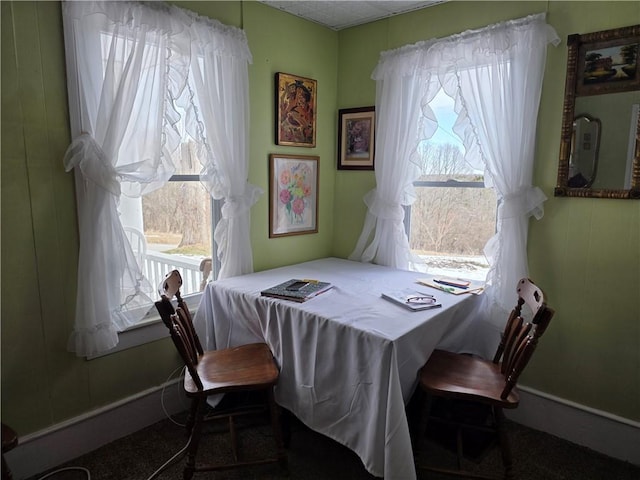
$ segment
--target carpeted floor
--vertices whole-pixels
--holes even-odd
[[[640,480],[640,468],[605,456],[585,448],[563,441],[556,437],[509,422],[507,426],[514,456],[516,478],[520,480]],[[51,472],[45,472],[29,479],[78,480],[144,480],[185,444],[184,428],[167,419],[119,440],[57,468],[73,466],[85,468],[89,472],[67,470],[47,476]],[[193,479],[238,480],[372,480],[376,478],[368,473],[355,453],[328,438],[309,429],[294,419],[291,428],[291,443],[287,450],[289,469],[288,476],[276,465],[259,466],[240,471],[196,473]],[[248,457],[255,453],[270,451],[273,445],[266,419],[256,419],[241,430],[241,450]],[[207,427],[212,431],[203,437],[200,453],[209,457],[215,454],[229,456],[228,437],[220,427]],[[499,452],[494,448],[486,448],[477,458],[466,462],[466,467],[478,472],[493,474],[503,472]],[[417,455],[418,461],[437,461],[441,465],[454,466],[455,456],[439,443],[429,440],[423,445],[424,449]],[[160,476],[161,480],[182,479],[183,459]],[[429,472],[419,472],[419,480],[443,480],[450,477]],[[173,419],[183,423],[184,418]]]

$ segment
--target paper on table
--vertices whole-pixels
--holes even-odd
[[[470,280],[468,288],[461,288],[436,282],[434,278],[440,278],[438,277],[426,277],[415,280],[419,283],[439,290],[457,295],[469,293],[478,294],[482,292],[484,288],[484,282]]]

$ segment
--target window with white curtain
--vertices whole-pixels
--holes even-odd
[[[465,146],[452,129],[458,116],[455,112],[453,99],[440,90],[429,104],[438,122],[438,128],[431,138],[420,143],[418,148],[421,160],[421,170],[419,178],[412,183],[415,188],[415,201],[405,208],[405,226],[411,252],[425,263],[414,263],[414,269],[434,274],[465,278],[484,281],[489,269],[489,264],[483,252],[484,246],[495,233],[497,204],[495,190],[485,187],[483,167],[474,165],[465,155]]]
[[[121,221],[141,271],[154,288],[159,285],[167,272],[177,267],[182,273],[183,281],[182,295],[193,303],[199,300],[198,295],[207,280],[216,278],[218,262],[213,262],[215,255],[215,244],[213,240],[213,226],[220,217],[221,202],[213,200],[200,181],[199,174],[204,161],[197,157],[202,147],[186,133],[185,125],[186,111],[176,104],[180,119],[175,128],[181,137],[180,148],[172,156],[177,170],[163,187],[140,197],[121,196],[118,209]],[[124,57],[110,58],[113,34],[101,31],[100,37],[103,71],[110,67],[122,70],[125,66]],[[137,86],[141,92],[135,98],[144,98],[145,83]],[[121,36],[123,49],[131,49],[131,43]],[[156,47],[155,43],[150,41],[146,53]],[[150,304],[143,309],[152,308]]]
[[[252,58],[244,31],[163,2],[66,2],[62,4],[72,140],[63,160],[67,171],[74,170],[80,240],[75,323],[67,347],[79,356],[93,357],[120,348],[120,333],[137,331],[158,297],[157,286],[168,271],[177,267],[183,275],[182,294],[192,295],[191,305],[198,306],[197,297],[208,278],[238,275],[253,271],[249,231],[250,209],[263,191],[248,183],[248,66]]]
[[[199,174],[207,160],[199,158],[204,146],[188,134],[185,123],[188,113],[179,101],[173,106],[180,117],[173,129],[180,135],[180,146],[172,155],[175,172],[162,187],[144,195],[132,197],[122,194],[117,211],[141,272],[155,289],[170,270],[179,269],[183,278],[182,295],[193,304],[197,304],[202,290],[207,281],[217,277],[220,262],[215,262],[216,248],[213,238],[213,227],[221,217],[220,209],[223,202],[213,200],[200,180]],[[100,32],[103,72],[108,68],[125,69],[125,56],[113,57],[111,53],[114,37],[109,32]],[[139,94],[134,96],[139,99],[145,99],[145,84],[137,84]],[[133,47],[124,37],[118,38],[125,50]],[[157,47],[156,43],[150,40],[143,56]],[[156,316],[150,302],[141,309],[150,310],[150,316]],[[151,68],[149,63],[143,60],[143,68]],[[146,322],[147,316],[140,319]],[[178,51],[171,55],[179,55]]]
[[[483,248],[490,265],[486,280],[483,302],[477,315],[479,325],[488,324],[474,335],[478,345],[472,352],[482,355],[495,350],[495,330],[501,329],[500,321],[515,302],[517,280],[528,275],[527,246],[529,218],[542,219],[546,194],[532,183],[537,121],[548,43],[558,45],[559,39],[554,29],[546,23],[545,14],[540,13],[439,39],[430,39],[382,53],[372,76],[376,83],[376,186],[363,197],[367,210],[362,232],[349,259],[409,269],[419,260],[412,251],[404,222],[406,209],[416,201],[416,183],[424,172],[422,153],[437,130],[439,122],[430,104],[441,89],[454,100],[454,110],[457,116],[453,128],[465,147],[465,160],[472,165],[478,161],[485,173],[484,183],[494,189],[498,201],[494,234]]]

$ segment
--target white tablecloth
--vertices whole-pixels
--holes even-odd
[[[270,347],[281,369],[280,378],[276,388],[276,400],[311,428],[332,438],[356,452],[370,473],[388,480],[416,478],[405,407],[416,386],[417,373],[436,346],[459,350],[464,341],[464,334],[479,297],[472,295],[453,295],[416,284],[415,280],[424,274],[335,258],[328,258],[212,282],[207,285],[194,320],[207,349],[223,348],[264,340]],[[310,279],[332,282],[333,289],[303,303],[260,297],[260,291],[293,278]],[[414,313],[380,297],[382,292],[403,287],[413,287],[436,296],[443,307]]]

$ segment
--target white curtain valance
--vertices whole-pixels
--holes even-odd
[[[492,64],[492,56],[504,54],[522,46],[523,36],[535,35],[538,40],[557,45],[560,41],[554,29],[546,23],[546,14],[540,13],[487,26],[482,28],[470,30],[446,37],[427,40],[381,52],[379,61],[372,74],[372,79],[379,80],[388,75],[399,76],[413,76],[420,70],[443,76],[446,72]]]

